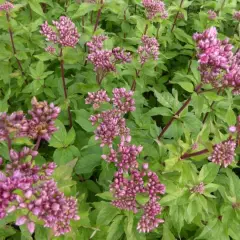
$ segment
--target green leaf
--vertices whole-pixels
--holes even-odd
[[[188,82],[176,82],[176,84],[180,85],[183,89],[191,93],[194,91],[194,87],[192,83]]]
[[[47,52],[43,52],[43,53],[36,55],[33,56],[38,59],[39,59],[39,60],[44,62],[45,61],[50,61],[54,59],[58,59],[57,58],[56,56],[51,54]]]
[[[214,163],[207,163],[209,164],[205,164],[202,168],[199,174],[199,182],[209,183],[213,182],[217,175],[219,170],[219,165],[218,165]]]
[[[89,132],[93,132],[95,128],[91,123],[89,119],[91,114],[84,109],[79,110],[73,111],[74,113],[75,111],[76,116],[76,120],[75,120],[85,131]]]
[[[65,144],[64,144],[67,137],[67,133],[65,127],[61,121],[60,120],[56,120],[55,122],[55,126],[56,125],[58,129],[52,136],[49,142],[49,146],[51,146],[57,148],[61,148],[65,146]]]
[[[165,116],[172,116],[173,114],[173,113],[169,108],[163,107],[154,107],[145,114],[146,115],[150,117],[151,116],[158,116],[156,115]]]
[[[2,226],[4,227],[0,227],[0,237],[2,237],[6,238],[11,236],[15,234],[16,232],[16,231],[13,227],[9,226]]]
[[[65,140],[65,144],[63,145],[68,146],[74,143],[76,136],[76,134],[74,128],[72,127],[68,133],[66,139]]]
[[[226,116],[226,121],[229,126],[235,125],[236,123],[236,117],[234,112],[231,107],[232,106],[230,106],[227,111]]]
[[[160,93],[156,90],[152,88],[151,90],[153,91],[155,96],[156,96],[159,103],[168,108],[172,108],[172,107],[175,102],[175,100],[173,96],[168,92],[164,92]]]
[[[55,180],[66,180],[71,179],[71,176],[74,168],[77,162],[77,159],[78,158],[74,159],[63,166],[58,166],[55,170],[53,175]]]
[[[74,146],[69,146],[67,147],[56,149],[53,155],[54,162],[58,165],[64,165],[72,160],[80,154],[78,149]]]
[[[105,200],[111,200],[109,201],[113,200],[113,196],[111,192],[110,194],[109,190],[108,192],[105,192],[96,194],[96,196],[97,196]]]
[[[171,231],[170,230],[168,224],[164,223],[163,228],[163,235],[162,240],[175,240],[175,238]]]
[[[181,121],[182,119],[184,123],[186,128],[187,128],[191,131],[189,132],[193,132],[197,133],[201,130],[202,126],[202,122],[192,113],[187,113],[185,116],[181,117]]]
[[[97,217],[97,222],[96,220],[97,225],[108,225],[113,219],[118,213],[119,215],[119,210],[115,207],[111,205],[110,204],[105,202],[100,202],[102,203],[100,211]]]
[[[205,92],[201,94],[204,95],[208,100],[215,101],[220,101],[224,99],[226,99],[222,96],[217,95],[217,93],[213,92]]]
[[[81,174],[87,173],[91,173],[92,171],[95,167],[100,165],[101,161],[102,161],[100,156],[96,154],[90,154],[85,156],[81,158],[80,158],[76,165],[75,169],[76,173]]]
[[[179,28],[175,28],[173,32],[176,38],[180,41],[186,43],[186,42],[192,45],[193,45],[193,41],[191,36],[190,36],[183,30]]]
[[[39,0],[28,0],[28,2],[31,8],[34,12],[38,14],[44,18],[45,18],[45,16],[42,10],[41,6],[38,1]]]
[[[120,239],[124,232],[124,220],[123,216],[117,216],[113,221],[113,222],[109,228],[108,231],[108,235],[106,240],[114,240],[112,239],[116,240]]]
[[[78,9],[76,13],[72,16],[72,19],[75,19],[85,15],[86,14],[92,11],[96,11],[98,9],[98,5],[97,4],[87,3],[81,3],[81,4]]]
[[[34,232],[35,236],[35,239],[47,240],[49,239],[48,234],[49,229],[37,224],[35,230],[35,234]]]

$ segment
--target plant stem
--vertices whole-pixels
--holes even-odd
[[[35,151],[37,151],[40,145],[41,139],[42,139],[41,136],[38,136],[37,141],[33,149]]]
[[[66,84],[64,74],[64,65],[63,54],[63,50],[61,47],[60,52],[60,53],[59,57],[61,58],[60,63],[61,71],[61,75],[63,87],[65,100],[69,99],[68,98]],[[70,110],[70,106],[68,104],[68,111],[69,125],[70,129],[72,126],[72,115]]]
[[[14,55],[16,55],[16,50],[13,38],[13,33],[10,26],[10,17],[8,12],[7,11],[6,16],[9,26],[8,29],[10,37],[12,48],[12,52],[13,50]],[[18,66],[21,72],[22,76],[24,76],[24,73],[21,63],[16,56],[15,57],[17,61]]]
[[[143,35],[146,35],[148,28],[148,22],[145,26],[144,32]]]
[[[202,150],[197,152],[191,153],[187,153],[183,154],[180,158],[181,160],[196,156],[198,156],[209,152],[208,149],[204,149]]]
[[[9,133],[7,133],[6,140],[7,138],[7,142],[9,153],[9,157],[10,155],[10,149],[11,151],[12,142],[9,136]],[[10,157],[10,158],[11,158],[12,157]]]
[[[175,16],[173,24],[171,30],[172,33],[175,27],[178,16],[180,11],[179,10]],[[185,0],[181,0],[180,4],[180,8],[181,8],[184,1]]]
[[[139,77],[140,70],[136,70],[136,76],[133,81],[131,88],[132,91],[135,91],[136,87],[136,78],[137,78]]]
[[[95,24],[93,33],[95,33],[96,30],[98,26],[100,19],[101,14],[103,7],[103,0],[101,0],[101,6],[99,10],[98,10],[96,22]]]
[[[172,123],[180,114],[188,105],[191,101],[191,97],[189,97],[182,106],[172,117],[163,129],[159,136],[158,135],[158,140],[162,139],[161,138],[171,125]],[[195,92],[198,93],[201,88],[202,84],[200,84],[196,87]]]

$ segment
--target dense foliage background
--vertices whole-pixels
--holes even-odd
[[[80,220],[71,222],[72,231],[55,238],[51,229],[43,227],[43,222],[34,218],[36,223],[35,231],[32,235],[25,225],[17,226],[14,221],[24,213],[19,209],[0,220],[0,239],[47,239],[116,240],[120,239],[135,240],[213,239],[226,240],[230,239],[239,240],[240,218],[240,174],[238,156],[239,149],[236,145],[234,160],[230,162],[231,156],[225,155],[231,164],[225,167],[210,161],[209,157],[214,150],[214,146],[230,139],[238,140],[240,131],[237,119],[240,107],[240,99],[238,95],[233,95],[231,87],[202,84],[197,53],[198,49],[192,35],[197,32],[202,32],[214,25],[218,31],[218,38],[222,40],[228,37],[235,53],[240,46],[239,19],[233,17],[234,13],[239,10],[240,1],[236,0],[182,0],[164,1],[168,17],[148,19],[141,0],[74,1],[68,0],[22,0],[12,2],[15,7],[7,11],[0,11],[0,112],[28,111],[31,107],[31,101],[34,96],[40,101],[52,102],[61,108],[61,113],[55,123],[58,128],[49,141],[42,140],[38,149],[39,153],[34,159],[35,164],[41,166],[46,163],[55,162],[58,166],[53,176],[61,192],[78,199],[78,213]],[[114,88],[133,89],[136,110],[124,115],[127,127],[131,130],[132,143],[143,147],[138,159],[139,164],[148,163],[148,168],[157,174],[161,183],[165,185],[167,191],[158,201],[163,208],[160,217],[165,222],[149,233],[140,233],[136,227],[143,212],[134,213],[131,211],[119,209],[112,205],[113,196],[109,189],[117,167],[112,163],[108,163],[100,157],[109,150],[100,146],[99,141],[95,140],[94,131],[96,127],[91,125],[90,116],[96,111],[84,102],[89,92],[95,92],[102,88],[111,96]],[[119,46],[132,54],[131,62],[116,64],[116,71],[108,72],[100,82],[93,65],[87,58],[89,51],[87,44],[94,35],[104,35],[108,37],[104,42],[104,49],[110,50]],[[62,47],[49,43],[40,32],[41,25],[46,21],[50,24],[61,16],[67,16],[75,23],[80,37],[75,47]],[[151,58],[142,65],[139,60],[138,47],[142,44],[141,39],[144,34],[157,39],[160,53],[157,59]],[[24,137],[14,139],[13,144],[14,148],[20,150],[22,145],[32,148],[37,141]],[[0,141],[0,154],[5,160],[0,166],[2,172],[10,158],[7,141]],[[145,204],[147,196],[137,196],[138,203]],[[56,46],[56,53],[44,50],[49,46]],[[63,74],[66,82],[67,98],[62,83]],[[109,104],[102,106],[101,111],[109,109]],[[69,119],[69,110],[72,117],[72,128]],[[10,39],[12,35],[14,43],[14,49]],[[229,154],[226,149],[221,154]],[[209,10],[214,11],[213,18]],[[162,132],[167,124],[167,130]]]

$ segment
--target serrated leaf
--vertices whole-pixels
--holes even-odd
[[[112,240],[112,239],[116,240],[120,239],[122,235],[124,232],[124,223],[123,225],[124,221],[123,216],[117,216],[113,221],[113,222],[109,228],[108,231],[108,235],[106,240]]]
[[[85,156],[84,156],[80,158],[76,165],[75,169],[76,173],[81,174],[87,173],[91,173],[93,169],[97,166],[99,166],[102,160],[100,156],[95,154],[90,154]]]
[[[31,8],[34,12],[38,14],[44,18],[45,18],[45,16],[42,10],[40,3],[39,4],[38,0],[28,0],[28,2]]]
[[[199,182],[209,183],[213,182],[217,175],[219,170],[219,165],[218,165],[214,163],[207,163],[209,164],[205,164],[202,168],[199,174]]]

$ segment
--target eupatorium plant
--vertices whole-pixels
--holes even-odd
[[[113,106],[113,109],[107,110],[91,116],[90,119],[93,125],[98,125],[95,134],[95,139],[101,142],[100,146],[102,147],[106,145],[109,147],[109,155],[102,155],[103,159],[110,163],[114,163],[117,169],[115,174],[113,182],[110,187],[110,191],[112,192],[115,199],[112,204],[118,208],[128,210],[136,213],[143,210],[143,214],[138,224],[137,229],[141,232],[149,232],[156,228],[161,223],[165,221],[157,217],[161,212],[161,207],[158,202],[160,195],[165,193],[165,186],[160,183],[158,176],[155,172],[148,170],[148,164],[139,165],[137,161],[137,157],[142,150],[142,146],[131,145],[131,140],[130,129],[126,127],[126,121],[123,115],[127,113],[135,110],[135,104],[132,91],[128,91],[124,88],[116,89],[113,90],[113,96],[110,100],[105,91],[101,90],[95,93],[88,93],[88,97],[86,99],[86,104],[93,104],[95,110],[96,108],[96,104],[100,104],[104,102],[111,102]],[[148,196],[148,201],[144,205],[138,204],[136,197],[140,193]],[[119,142],[116,149],[114,146],[114,142],[118,136]]]
[[[75,25],[69,18],[65,16],[61,16],[58,21],[52,21],[52,22],[56,29],[56,31],[50,26],[49,25],[47,21],[45,21],[45,23],[41,25],[41,28],[40,33],[45,36],[47,41],[53,42],[54,44],[58,44],[60,49],[59,52],[60,63],[61,71],[61,75],[64,94],[65,101],[69,101],[68,100],[67,88],[64,73],[64,62],[63,51],[64,47],[70,47],[75,48],[79,40],[80,35],[79,34]],[[72,116],[69,104],[68,105],[68,114],[70,128],[72,125]],[[44,50],[52,54],[56,52],[56,50],[53,46],[49,46]]]
[[[105,36],[101,35],[99,36],[93,36],[92,41],[88,42],[87,45],[89,48],[90,53],[88,55],[88,60],[93,63],[94,67],[94,71],[96,72],[96,80],[99,85],[100,85],[102,81],[107,74],[109,72],[116,71],[116,64],[119,63],[126,63],[131,61],[131,54],[128,52],[124,52],[120,47],[114,48],[111,50],[105,50],[103,47],[103,42],[108,38]]]

